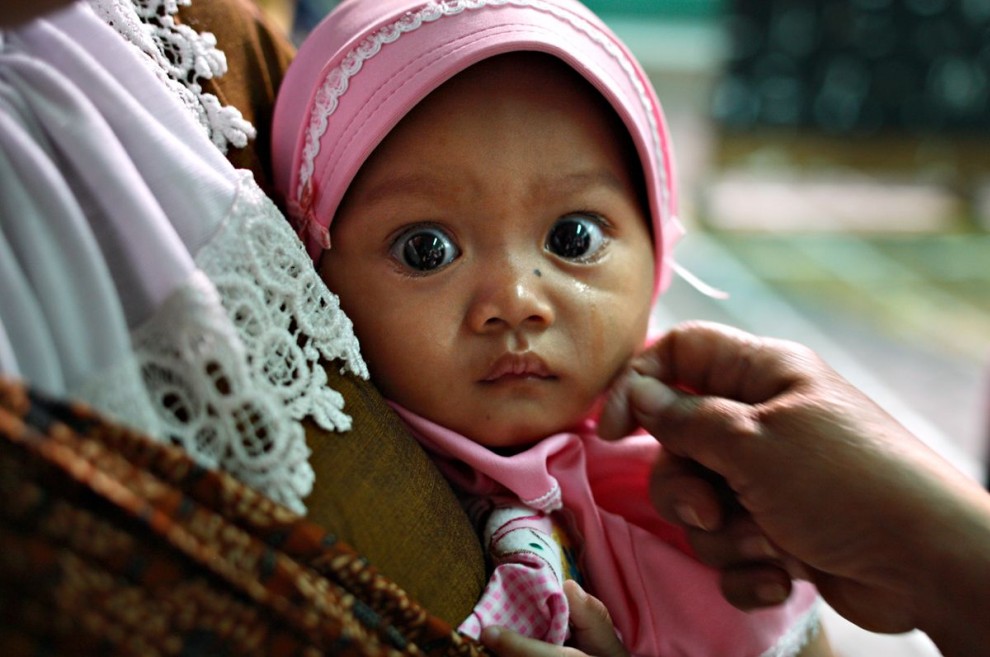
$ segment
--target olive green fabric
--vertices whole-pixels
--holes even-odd
[[[309,423],[306,431],[316,478],[313,494],[306,500],[311,521],[335,531],[376,566],[379,571],[402,586],[411,597],[421,602],[430,612],[456,625],[469,614],[484,588],[486,573],[480,542],[446,481],[371,383],[348,375],[341,375],[333,365],[326,369],[332,386],[343,394],[354,425],[351,431],[341,434],[326,433]]]
[[[315,489],[307,501],[309,519],[337,534],[435,615],[455,625],[470,613],[485,584],[485,566],[479,540],[445,480],[371,384],[355,377],[340,374],[338,365],[327,368],[331,386],[345,396],[345,410],[353,419],[353,430],[340,434],[326,432],[307,422],[307,440],[312,451],[311,462],[316,473]],[[214,33],[229,62],[227,75],[203,85],[224,103],[237,107],[255,126],[259,136],[245,149],[232,149],[227,155],[236,167],[250,169],[266,192],[271,193],[269,130],[275,93],[294,51],[288,40],[273,29],[250,0],[195,0],[190,6],[181,8],[180,19],[195,29]]]

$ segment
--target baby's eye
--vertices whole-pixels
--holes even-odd
[[[550,230],[546,242],[546,249],[564,259],[580,261],[588,261],[593,259],[606,243],[606,236],[602,225],[603,220],[595,215],[587,214],[571,214],[563,217],[556,222]]]
[[[432,272],[449,264],[460,255],[460,251],[448,234],[440,228],[418,226],[407,231],[399,236],[392,248],[392,255],[404,265],[418,272]]]

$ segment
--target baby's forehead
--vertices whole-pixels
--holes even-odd
[[[558,105],[565,104],[572,114],[585,114],[592,120],[602,121],[629,143],[632,138],[619,115],[601,92],[576,70],[558,57],[538,51],[516,51],[493,56],[470,65],[452,76],[410,109],[408,114],[423,111],[422,107],[443,103],[452,120],[460,113],[492,112],[509,105],[528,105],[536,112],[548,107],[548,100],[556,100]]]
[[[572,186],[594,186],[604,178],[622,181],[614,186],[633,191],[645,207],[645,182],[631,134],[606,98],[577,72],[556,57],[539,52],[523,51],[497,55],[474,64],[454,75],[412,107],[373,150],[356,175],[348,194],[368,197],[368,189],[387,187],[387,180],[396,178],[420,180],[426,175],[440,177],[456,170],[465,174],[456,180],[458,188],[469,189],[468,170],[491,171],[495,156],[510,153],[522,154],[517,171],[552,192],[560,188],[560,179]]]
[[[607,102],[585,77],[558,56],[543,52],[531,50],[519,50],[494,55],[468,65],[458,72],[453,74],[448,81],[440,85],[433,93],[459,81],[478,78],[492,84],[511,79],[518,79],[533,83],[555,83],[579,89],[603,103]]]

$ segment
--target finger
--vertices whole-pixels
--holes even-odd
[[[686,528],[692,528],[712,531],[721,528],[725,514],[730,510],[723,504],[724,493],[716,489],[717,483],[712,480],[711,471],[705,470],[695,462],[676,456],[666,449],[660,453],[651,476],[650,488],[651,502],[665,519]]]
[[[811,350],[792,342],[759,337],[731,327],[707,322],[689,322],[676,326],[660,338],[649,350],[633,361],[632,366],[642,372],[661,372],[659,378],[676,387],[705,395],[712,395],[752,404],[768,401],[804,378],[817,359]]]
[[[577,648],[589,654],[599,657],[628,657],[628,652],[615,632],[614,625],[607,609],[601,601],[586,593],[574,580],[569,580],[564,583],[564,591],[569,603],[572,635],[571,640]]]
[[[763,563],[771,563],[784,569],[784,555],[769,541],[748,514],[735,516],[729,520],[723,529],[712,532],[688,530],[688,539],[699,560],[708,565],[720,569]]]
[[[785,569],[773,564],[751,564],[723,570],[720,583],[723,596],[730,604],[744,611],[779,605],[786,601],[792,591],[792,582]]]
[[[632,379],[639,376],[636,372],[630,369],[618,377],[606,396],[597,427],[599,436],[606,440],[616,440],[632,433],[638,426],[629,406],[629,387]]]
[[[654,379],[644,377],[631,381],[629,388],[630,407],[639,424],[675,454],[693,460],[723,476],[737,470],[742,450],[751,448],[750,441],[761,436],[762,430],[755,407],[721,398],[692,395],[676,391]]]

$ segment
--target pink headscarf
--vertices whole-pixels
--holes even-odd
[[[289,214],[314,261],[329,244],[329,226],[340,202],[359,169],[380,142],[413,107],[444,82],[479,61],[507,52],[532,51],[547,53],[571,66],[601,92],[622,120],[633,140],[644,172],[655,244],[656,296],[668,285],[671,275],[670,252],[683,231],[677,218],[673,163],[667,129],[661,106],[642,68],[612,32],[592,12],[573,0],[344,0],[307,38],[284,79],[274,114],[273,151],[276,186],[285,199]]]

